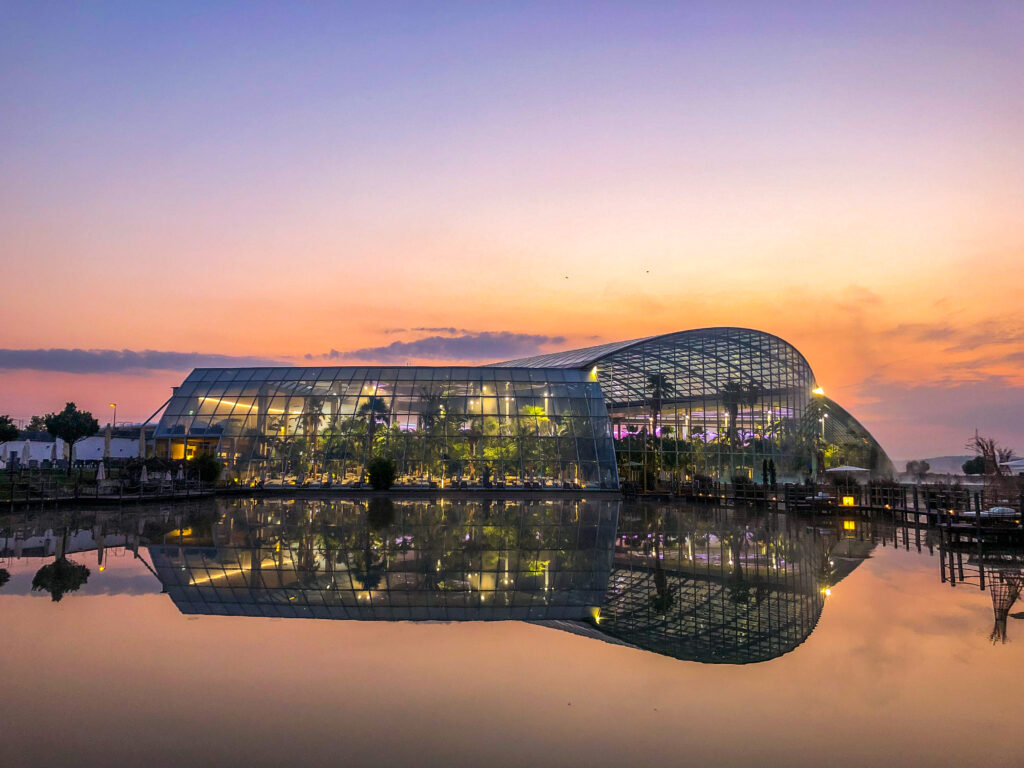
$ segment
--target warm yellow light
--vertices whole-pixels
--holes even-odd
[[[596,378],[598,373],[598,369],[596,365],[592,368],[591,373],[591,377]]]
[[[844,530],[856,530],[856,525],[855,521],[851,520],[844,520],[843,525]]]
[[[256,403],[249,405],[243,404],[233,401],[212,396],[202,396],[198,399],[201,401],[214,401],[227,404],[230,406],[240,408],[246,408],[250,411],[258,407]],[[283,414],[287,412],[283,409],[268,408],[265,412],[270,413]],[[297,411],[294,413],[298,413],[301,411]]]
[[[820,387],[817,387],[812,390],[812,394],[820,396],[823,396],[825,393],[823,388],[819,386]]]
[[[831,595],[831,589],[829,588],[825,588],[824,591],[824,595],[827,597]]]
[[[851,507],[855,505],[855,498],[852,496],[842,496],[842,506]]]

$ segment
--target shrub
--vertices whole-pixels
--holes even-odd
[[[371,459],[367,466],[368,479],[373,490],[388,490],[393,486],[397,472],[395,463],[392,459],[385,457],[379,457]]]
[[[215,458],[212,454],[204,452],[199,452],[189,462],[190,468],[195,471],[202,482],[215,482],[220,476],[223,468],[221,462]]]

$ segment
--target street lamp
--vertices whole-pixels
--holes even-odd
[[[113,409],[112,428],[116,428],[116,411],[117,403],[112,402],[107,404]]]

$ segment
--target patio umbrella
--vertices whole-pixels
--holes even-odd
[[[182,466],[179,466],[177,474],[176,479],[180,481],[185,479],[184,470]]]
[[[106,476],[105,465],[101,462],[98,466],[96,475],[96,479],[98,482],[106,480]]]
[[[23,459],[23,463],[27,466],[31,458],[31,443],[28,439],[24,443],[22,458]]]
[[[171,482],[172,478],[170,471],[168,470],[165,474],[164,478],[165,482]]]
[[[140,475],[140,483],[147,483],[149,479],[147,469],[145,465],[142,468]]]

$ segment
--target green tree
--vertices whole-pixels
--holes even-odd
[[[651,409],[652,437],[656,436],[657,429],[664,403],[665,397],[674,394],[674,385],[670,382],[665,374],[657,373],[647,375],[647,388],[649,392],[649,402]]]
[[[728,382],[722,386],[719,392],[719,396],[727,411],[729,419],[728,430],[730,446],[735,450],[740,440],[739,423],[739,409],[740,405],[755,406],[760,395],[760,387],[752,380],[747,383],[736,381]]]
[[[906,463],[906,471],[917,479],[919,485],[924,479],[931,468],[929,462],[922,460],[913,460]]]
[[[370,396],[357,408],[357,416],[361,417],[366,419],[366,440],[364,452],[364,462],[368,461],[371,454],[375,435],[378,428],[378,422],[382,422],[387,426],[390,422],[390,409],[386,400],[377,396]]]
[[[963,464],[962,469],[966,475],[981,475],[985,473],[986,463],[984,456],[976,456]]]
[[[0,415],[0,442],[6,442],[18,439],[19,431],[12,420],[9,415]]]
[[[74,402],[67,402],[62,412],[47,414],[44,418],[45,427],[48,433],[64,441],[67,445],[69,465],[73,457],[73,448],[75,443],[84,438],[96,434],[99,430],[99,424],[89,411],[79,411]]]

